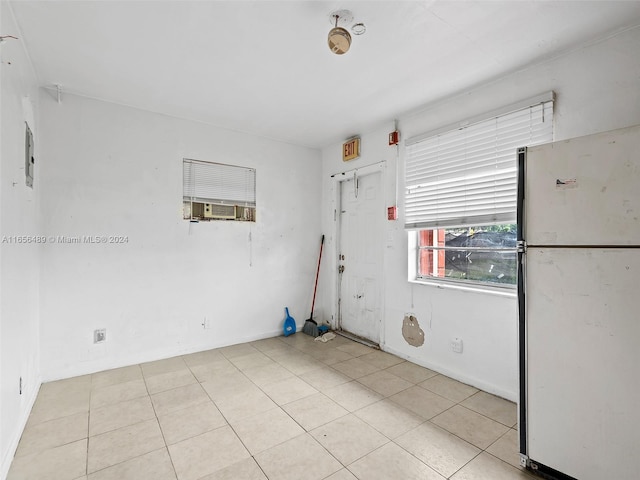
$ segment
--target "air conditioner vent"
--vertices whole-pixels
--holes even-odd
[[[216,204],[204,203],[204,218],[225,219],[236,219],[236,207],[233,205]]]

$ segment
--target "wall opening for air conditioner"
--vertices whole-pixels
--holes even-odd
[[[203,221],[222,220],[255,222],[256,212],[256,173],[255,169],[245,167],[188,159],[183,159],[183,218],[192,221]]]

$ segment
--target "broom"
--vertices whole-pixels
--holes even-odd
[[[324,240],[324,235],[322,235],[321,242],[320,250],[315,281],[314,291],[311,312],[309,319],[306,320],[302,332],[316,338],[319,334],[317,323],[313,319],[313,315],[316,295],[317,287],[318,280],[323,248]]]

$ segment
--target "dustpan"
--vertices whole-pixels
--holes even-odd
[[[283,328],[283,332],[285,337],[295,333],[296,331],[297,326],[294,318],[290,316],[289,312],[288,307],[285,307],[285,311],[286,315],[284,322]]]

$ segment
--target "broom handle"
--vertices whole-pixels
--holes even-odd
[[[325,235],[322,235],[320,251],[318,262],[315,282],[313,299],[311,312],[310,319],[313,319],[313,315],[315,303],[317,287],[318,280],[321,261],[323,247]]]

